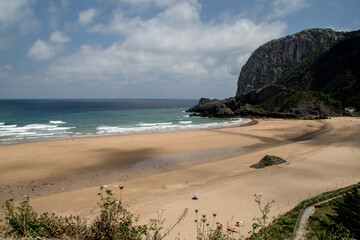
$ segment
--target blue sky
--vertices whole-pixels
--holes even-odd
[[[192,98],[196,99],[201,97],[224,98],[235,95],[237,79],[241,68],[255,49],[270,40],[288,35],[309,28],[331,28],[338,31],[350,31],[360,29],[360,0],[177,0],[0,0],[0,98]]]

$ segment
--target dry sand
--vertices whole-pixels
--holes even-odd
[[[114,185],[124,186],[123,199],[133,213],[140,214],[141,221],[145,223],[164,208],[165,227],[175,222],[185,208],[189,209],[188,215],[173,231],[169,239],[174,239],[180,231],[182,239],[195,239],[195,209],[208,216],[217,213],[217,220],[225,226],[240,220],[246,225],[240,230],[245,234],[251,228],[252,218],[260,215],[254,200],[254,193],[262,192],[264,202],[276,200],[270,213],[272,217],[291,209],[300,201],[316,194],[355,183],[360,181],[360,118],[336,118],[321,121],[284,120],[260,120],[249,126],[183,132],[92,138],[30,143],[0,147],[0,201],[14,197],[19,199],[22,194],[30,195],[33,207],[39,211],[50,211],[65,215],[74,214],[91,217],[98,200],[97,194],[100,185],[107,184],[112,190]],[[262,169],[250,169],[249,166],[257,162],[266,154],[276,155],[285,159],[289,163]],[[200,194],[200,199],[196,201],[190,199],[195,192]]]

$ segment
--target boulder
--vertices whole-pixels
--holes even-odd
[[[263,168],[269,166],[277,165],[279,164],[286,163],[286,161],[285,160],[281,158],[276,156],[266,155],[265,157],[261,159],[258,163],[250,166],[250,168],[257,168],[255,169]]]

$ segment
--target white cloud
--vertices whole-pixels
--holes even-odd
[[[46,60],[50,59],[51,58],[55,55],[56,51],[56,49],[47,43],[40,39],[37,39],[34,44],[33,44],[29,50],[28,55],[28,57],[32,58],[39,61]]]
[[[9,46],[12,44],[10,43],[14,41],[14,38],[9,36],[5,37],[0,37],[0,50],[5,50],[10,48]]]
[[[215,57],[207,56],[209,57],[206,57],[203,61],[205,65],[211,67],[215,65],[218,61],[219,60]]]
[[[3,66],[0,66],[0,78],[7,78],[9,76],[9,72],[13,70],[14,69],[12,65],[7,64]]]
[[[6,29],[13,26],[18,25],[21,33],[29,33],[29,26],[33,32],[35,30],[41,25],[35,17],[31,7],[34,1],[32,0],[0,0],[0,29]]]
[[[79,23],[84,25],[92,23],[97,14],[97,13],[96,9],[92,8],[87,10],[82,11],[79,13],[79,17],[78,21]]]
[[[137,8],[138,7],[144,7],[144,5],[148,7],[151,6],[163,7],[167,7],[171,6],[180,2],[184,2],[195,3],[198,1],[194,0],[181,0],[183,1],[175,0],[118,0],[119,2],[129,4]]]
[[[27,6],[28,2],[27,0],[15,0],[9,1],[4,0],[0,1],[0,24],[3,26],[7,26],[17,21],[18,21],[18,19],[19,15],[23,14],[23,8]]]
[[[63,49],[65,45],[63,45],[71,40],[71,39],[65,35],[65,34],[60,31],[55,31],[50,34],[48,43],[38,38],[35,42],[30,48],[28,52],[27,56],[35,60],[40,61],[51,59],[53,57]]]
[[[226,82],[228,88],[235,93],[236,80],[242,66],[245,62],[244,58],[249,56],[254,49],[267,41],[282,35],[286,27],[284,23],[278,22],[272,23],[262,22],[258,24],[248,19],[238,17],[221,22],[203,23],[200,18],[201,6],[195,2],[182,2],[170,5],[161,12],[145,20],[139,17],[129,18],[120,10],[114,11],[113,15],[107,24],[96,24],[90,31],[105,34],[118,34],[122,40],[115,42],[110,46],[106,47],[99,45],[83,45],[80,50],[71,56],[63,58],[52,65],[51,74],[70,74],[75,79],[82,79],[95,82],[102,80],[114,83],[130,84],[141,87],[154,85],[166,80],[170,87],[176,84],[184,84],[188,85],[204,83],[210,88],[215,88]]]
[[[274,0],[272,3],[272,9],[273,7],[272,13],[267,17],[270,19],[282,18],[291,14],[297,11],[307,7],[310,6],[310,5],[307,0]]]
[[[56,32],[52,32],[50,36],[50,42],[55,43],[61,44],[65,43],[70,42],[70,38],[65,35],[65,34],[60,31],[54,31]]]
[[[7,71],[12,71],[14,69],[12,65],[7,64],[5,65],[4,65],[3,69]]]
[[[61,7],[63,8],[67,8],[69,4],[69,1],[67,0],[61,0]]]

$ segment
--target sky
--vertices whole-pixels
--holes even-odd
[[[227,98],[235,95],[238,78],[241,68],[255,49],[268,41],[310,28],[330,28],[337,31],[351,31],[360,29],[360,0],[0,0],[0,99],[57,98],[158,98],[197,99],[201,97],[218,98]]]

